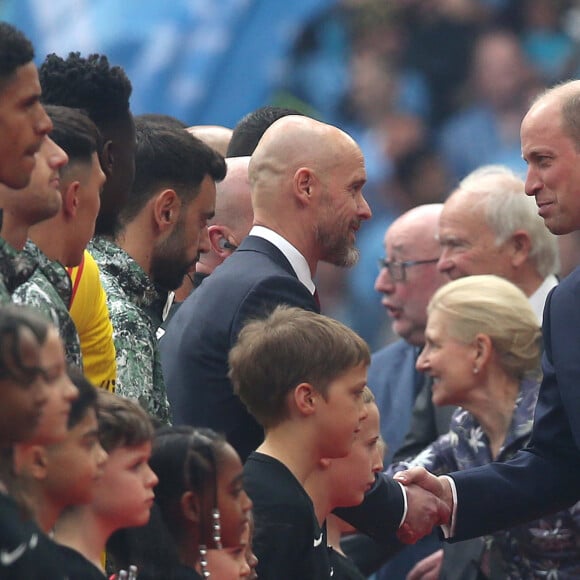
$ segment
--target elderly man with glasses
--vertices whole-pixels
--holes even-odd
[[[415,359],[423,346],[426,321],[426,307],[432,295],[446,281],[446,277],[437,270],[440,248],[437,235],[439,220],[443,204],[430,204],[417,207],[400,216],[386,231],[384,242],[387,258],[378,259],[379,271],[374,288],[383,295],[382,303],[391,319],[393,332],[401,339],[387,346],[374,354],[368,376],[368,384],[375,394],[381,413],[381,433],[389,448],[385,460],[387,464],[400,446],[409,428],[412,406],[424,380],[423,376],[415,370]]]

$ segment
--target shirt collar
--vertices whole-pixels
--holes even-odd
[[[284,255],[290,263],[300,282],[314,295],[315,286],[311,276],[310,269],[304,256],[289,242],[278,233],[264,226],[255,225],[252,228],[249,235],[251,235],[265,239],[277,247]]]
[[[555,275],[549,275],[544,280],[540,287],[529,297],[529,302],[537,317],[540,324],[542,324],[544,305],[550,290],[559,283]]]

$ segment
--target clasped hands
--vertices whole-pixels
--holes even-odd
[[[408,470],[399,472],[394,475],[393,479],[404,485],[407,493],[407,513],[404,521],[397,533],[398,538],[402,543],[413,544],[423,537],[430,533],[435,526],[450,524],[453,502],[451,486],[447,479],[435,476],[422,467],[415,467]]]

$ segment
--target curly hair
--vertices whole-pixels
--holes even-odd
[[[48,55],[38,71],[42,90],[42,101],[46,104],[61,105],[85,110],[98,127],[107,126],[128,116],[130,112],[129,102],[132,91],[131,83],[121,66],[111,66],[106,56],[97,54],[92,54],[85,58],[80,56],[80,52],[71,52],[66,60],[53,53]]]

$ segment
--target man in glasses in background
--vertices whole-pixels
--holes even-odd
[[[387,229],[384,240],[386,258],[379,259],[379,271],[375,284],[376,291],[382,294],[382,303],[391,319],[393,332],[401,339],[374,353],[368,375],[368,383],[375,395],[381,414],[381,433],[388,447],[385,464],[389,463],[393,455],[401,445],[410,425],[411,409],[425,377],[415,369],[415,361],[424,344],[424,335],[427,318],[426,307],[433,293],[447,281],[446,276],[437,270],[440,251],[437,235],[439,219],[444,204],[429,204],[416,207],[401,216]]]

